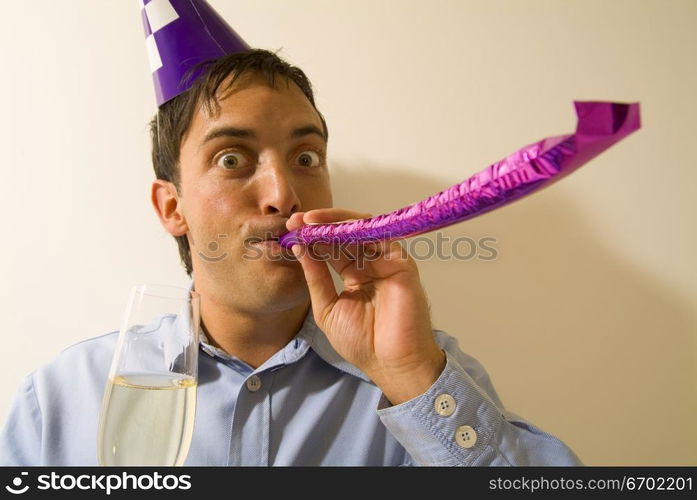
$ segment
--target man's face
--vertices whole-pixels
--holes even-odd
[[[259,75],[252,74],[241,77],[219,102],[220,112],[211,116],[202,105],[195,113],[190,127],[182,142],[180,153],[181,188],[180,209],[186,221],[197,289],[203,288],[218,301],[244,310],[284,309],[309,298],[301,266],[275,242],[252,243],[261,239],[286,233],[285,223],[292,213],[333,206],[326,160],[327,146],[319,115],[297,85],[279,78],[274,89]]]

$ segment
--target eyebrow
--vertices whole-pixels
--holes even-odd
[[[210,141],[222,137],[232,137],[244,139],[257,139],[257,136],[253,129],[246,129],[226,126],[213,129],[207,133],[202,142],[201,146]],[[314,125],[306,125],[295,129],[290,133],[290,138],[295,139],[304,137],[308,135],[316,135],[323,139],[326,143],[327,139],[325,133],[320,129]]]

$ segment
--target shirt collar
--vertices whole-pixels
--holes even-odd
[[[301,327],[297,334],[286,346],[252,372],[260,372],[298,361],[311,349],[324,361],[335,368],[348,374],[358,377],[367,382],[372,383],[371,379],[360,370],[340,356],[332,346],[325,334],[318,326],[314,319],[312,307],[310,307]],[[217,357],[233,364],[248,366],[236,357],[230,355],[221,349],[212,345],[202,329],[199,329],[200,344],[203,351],[213,357]],[[193,280],[189,288],[193,291]]]

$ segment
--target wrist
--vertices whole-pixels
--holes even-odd
[[[419,364],[394,370],[384,370],[380,376],[372,379],[382,391],[386,399],[393,405],[397,405],[415,398],[425,393],[438,379],[446,366],[446,353],[439,348],[429,359]]]

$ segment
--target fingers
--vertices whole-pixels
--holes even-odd
[[[286,223],[286,228],[290,231],[297,229],[303,225],[303,217],[306,212],[297,212],[293,214],[289,218]]]
[[[315,209],[304,213],[303,223],[323,223],[340,222],[350,220],[360,219],[372,217],[372,215],[367,213],[353,211],[341,208],[324,208],[322,209]]]
[[[301,264],[307,282],[314,313],[319,317],[323,318],[331,308],[338,298],[329,269],[325,261],[313,256],[311,247],[297,245],[293,245],[292,250],[296,258]]]
[[[347,275],[356,264],[360,255],[360,246],[345,247],[320,244],[311,245],[312,253],[309,258],[321,261],[332,266],[339,276],[345,279]]]
[[[290,231],[294,230],[306,224],[331,223],[368,218],[372,217],[372,214],[361,212],[352,211],[347,209],[339,208],[323,208],[311,210],[307,212],[297,212],[291,215],[286,224],[286,228]]]
[[[341,278],[345,286],[356,286],[377,279],[385,278],[397,273],[416,267],[414,262],[410,258],[406,250],[399,241],[378,241],[354,245],[330,245],[316,244],[309,247],[312,251],[308,258],[331,265],[334,270]],[[303,251],[307,251],[308,247],[302,246]]]
[[[310,293],[313,307],[318,313],[331,307],[338,297],[328,265],[329,263],[345,282],[359,284],[370,278],[365,275],[365,268],[363,264],[363,250],[362,245],[357,245],[351,249],[341,248],[318,244],[313,246],[294,245],[292,251],[296,258],[300,262],[303,269]],[[339,208],[323,208],[293,214],[287,221],[286,226],[289,231],[295,230],[305,224],[332,223],[373,217],[368,213]],[[377,243],[372,246],[373,254],[377,256],[384,251],[383,244]]]

